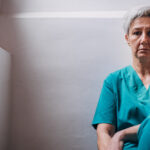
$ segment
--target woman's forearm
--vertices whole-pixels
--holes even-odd
[[[108,134],[107,133],[103,133],[103,134],[100,135],[102,136],[98,136],[97,140],[98,150],[106,150],[110,142],[112,137]]]
[[[119,140],[126,141],[137,141],[137,134],[140,124],[139,125],[133,126],[122,130],[117,132],[114,136],[117,136],[115,137],[119,138]]]
[[[102,123],[104,124],[99,124],[97,127],[97,140],[98,150],[105,150],[109,149],[107,148],[110,143],[110,142],[112,138],[115,133],[115,126],[111,125],[112,124],[108,124]]]
[[[98,150],[118,150],[122,149],[123,145],[125,141],[137,141],[137,133],[140,125],[133,126],[119,131],[115,133],[114,134],[115,129],[114,127],[110,127],[104,130],[101,125],[100,125],[97,130],[98,139],[97,137]]]
[[[106,150],[122,150],[123,148],[124,142],[129,141],[137,141],[137,133],[140,125],[135,125],[137,126],[130,127],[122,130],[115,133],[111,139]]]

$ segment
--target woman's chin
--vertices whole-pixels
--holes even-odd
[[[142,61],[146,60],[149,60],[150,62],[150,53],[149,55],[145,54],[141,54],[136,57],[140,60],[144,60]]]
[[[142,52],[138,53],[137,57],[138,55],[138,58],[146,57],[144,58],[150,58],[150,52]]]

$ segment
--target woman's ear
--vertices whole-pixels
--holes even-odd
[[[129,46],[130,46],[129,38],[128,34],[125,34],[125,38]]]

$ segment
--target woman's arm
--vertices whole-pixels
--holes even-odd
[[[110,143],[111,139],[115,132],[115,126],[114,126],[110,124],[102,123],[103,124],[98,124],[97,129],[97,140],[98,150],[106,150],[108,146]]]
[[[140,124],[138,125],[136,125],[125,129],[117,132],[114,136],[113,138],[118,138],[119,140],[128,141],[137,141],[138,140],[137,133],[140,126]]]
[[[125,129],[117,132],[115,134],[115,127],[113,125],[107,124],[99,124],[97,128],[97,133],[98,139],[97,144],[98,142],[98,150],[122,150],[124,142],[127,141],[137,141],[137,133],[140,125],[138,125],[131,127]]]
[[[123,149],[123,145],[125,141],[136,141],[138,140],[137,133],[140,125],[135,125],[137,126],[133,126],[120,131],[116,132],[112,138],[108,147],[109,150],[121,150]]]

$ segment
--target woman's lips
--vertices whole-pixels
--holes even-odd
[[[150,51],[150,49],[144,48],[138,50],[142,51]]]

